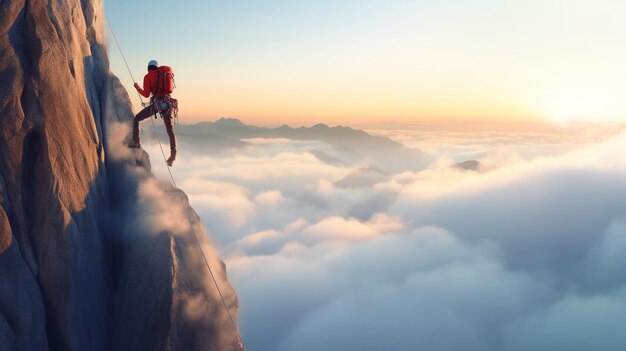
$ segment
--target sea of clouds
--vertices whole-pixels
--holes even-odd
[[[622,350],[626,348],[626,157],[626,134],[610,133],[600,136],[583,132],[421,131],[382,130],[370,132],[402,142],[406,147],[421,148],[433,157],[429,165],[406,164],[389,171],[374,160],[354,162],[331,146],[320,142],[273,139],[246,140],[251,146],[217,155],[193,153],[185,149],[184,137],[180,138],[179,158],[172,171],[208,230],[228,268],[229,278],[237,290],[241,303],[240,325],[249,350]],[[158,145],[145,144],[158,178],[170,177],[160,161]],[[464,171],[450,166],[469,159],[481,161],[482,172]]]

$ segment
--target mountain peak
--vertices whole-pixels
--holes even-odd
[[[240,119],[233,118],[222,117],[216,121],[215,124],[217,124],[226,126],[239,127],[246,127],[248,126],[239,120]]]
[[[452,166],[455,168],[462,171],[467,171],[482,172],[484,169],[484,165],[480,162],[476,160],[466,160],[468,161],[461,162],[454,165]]]
[[[330,127],[326,124],[322,123],[318,123],[311,127],[311,129],[330,129]]]

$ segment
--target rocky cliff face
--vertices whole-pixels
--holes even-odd
[[[132,116],[128,95],[110,72],[104,41],[102,3],[98,0],[0,0],[0,350],[140,350],[153,349],[192,350],[237,350],[242,348],[223,307],[193,237],[195,231],[223,290],[227,303],[236,316],[237,298],[226,278],[225,271],[206,241],[206,233],[195,212],[190,208],[185,194],[167,184],[159,183],[151,176],[148,157],[141,151],[129,151],[124,145]]]

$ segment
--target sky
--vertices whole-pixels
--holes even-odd
[[[546,120],[558,122],[573,120],[615,120],[626,116],[626,24],[620,16],[626,9],[625,2],[608,0],[536,1],[509,0],[503,1],[329,0],[206,1],[198,0],[174,3],[158,0],[118,1],[105,1],[105,9],[136,78],[144,74],[148,60],[155,59],[174,68],[183,121],[190,122],[228,117],[239,118],[254,124],[310,124],[318,122],[352,124],[357,122],[432,120]],[[131,80],[115,48],[110,46],[112,69],[132,92]]]

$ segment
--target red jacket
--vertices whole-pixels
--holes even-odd
[[[137,85],[134,86],[140,94],[145,97],[149,97],[151,93],[157,98],[163,98],[164,96],[163,91],[159,94],[156,93],[157,86],[158,80],[158,75],[157,70],[151,70],[144,76],[143,85],[143,89]]]

